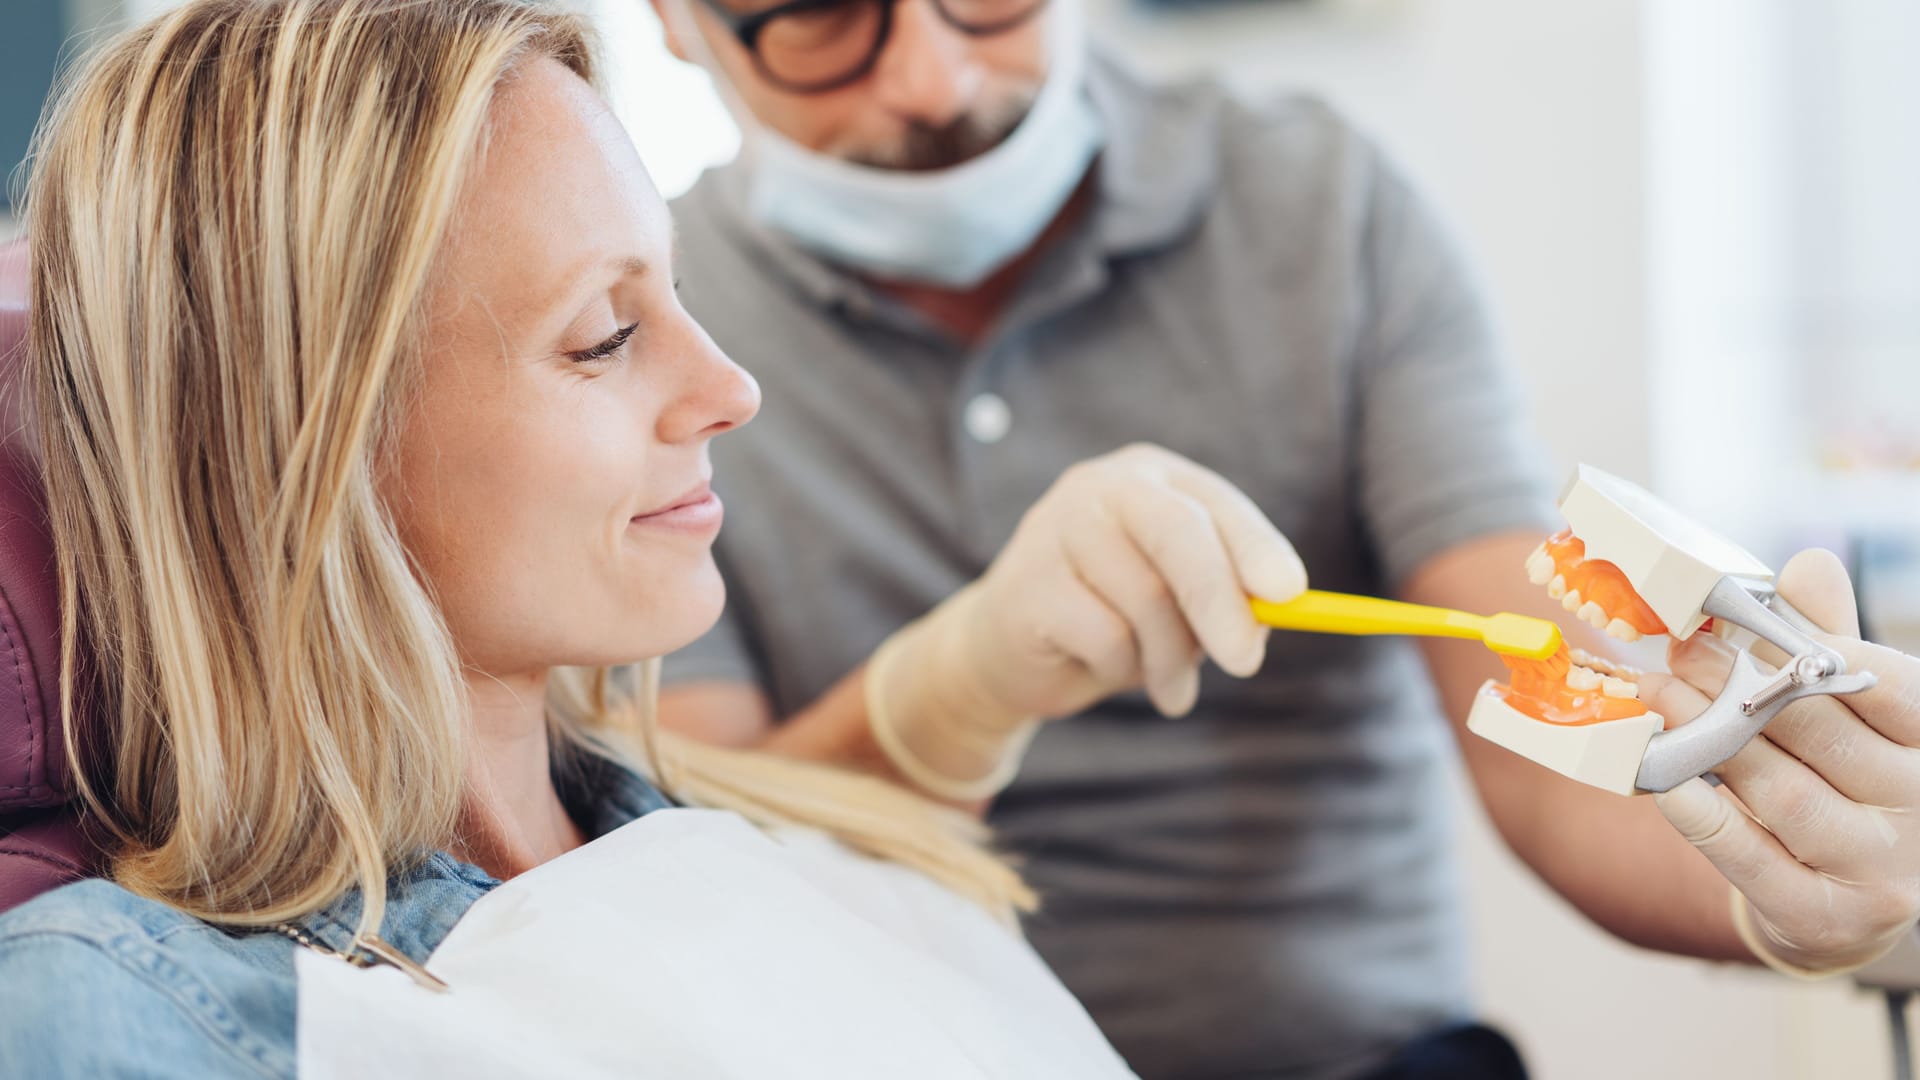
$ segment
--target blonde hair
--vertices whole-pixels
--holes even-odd
[[[452,839],[465,787],[467,705],[455,647],[375,491],[379,460],[415,376],[422,299],[500,83],[531,58],[548,57],[593,80],[590,33],[577,16],[520,0],[195,0],[104,47],[63,94],[38,136],[27,197],[31,260],[30,378],[56,546],[62,619],[62,712],[71,754],[91,741],[104,747],[99,764],[74,759],[85,803],[112,836],[118,882],[213,922],[262,926],[311,913],[356,884],[366,893],[362,933],[379,927],[389,873]],[[1033,902],[1017,875],[985,849],[979,825],[874,777],[676,740],[654,728],[654,664],[627,690],[607,671],[555,672],[549,706],[557,753],[589,752],[641,768],[682,800],[737,811],[762,824],[819,827],[857,850],[917,868],[1004,916]],[[108,728],[89,740],[79,729],[90,713]]]

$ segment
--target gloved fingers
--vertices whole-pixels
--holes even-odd
[[[1860,637],[1860,625],[1852,582],[1841,560],[1830,551],[1809,548],[1791,558],[1776,580],[1778,594],[1816,625],[1833,635],[1856,639]]]
[[[1111,688],[1137,685],[1141,679],[1140,653],[1130,621],[1077,575],[1069,574],[1045,595],[1032,617],[1044,644],[1071,663],[1083,669],[1102,691],[1110,692]]]
[[[1790,714],[1800,714],[1809,707],[1828,718],[1846,716],[1868,727],[1902,750],[1920,749],[1920,659],[1868,642],[1842,637],[1823,637],[1822,642],[1843,656],[1849,672],[1870,671],[1878,680],[1874,687],[1854,694],[1808,698],[1789,706],[1770,728],[1775,727]],[[1724,687],[1735,650],[1730,644],[1709,634],[1698,634],[1686,641],[1669,645],[1668,662],[1673,673],[1706,694],[1717,696]],[[1919,766],[1887,760],[1888,767],[1899,773]],[[1839,707],[1841,713],[1816,708],[1823,703]],[[1842,749],[1870,750],[1871,742]],[[1882,802],[1875,797],[1864,801]]]
[[[1136,668],[1156,709],[1169,716],[1183,715],[1192,708],[1198,693],[1199,645],[1176,597],[1174,587],[1122,529],[1103,523],[1090,528],[1073,529],[1064,538],[1070,564],[1082,582],[1128,624],[1137,655]]]
[[[1695,778],[1653,798],[1660,810],[1678,832],[1704,854],[1722,875],[1761,911],[1779,911],[1802,905],[1822,885],[1816,872],[1804,866],[1775,837],[1702,778]]]
[[[1873,875],[1883,866],[1902,836],[1877,808],[1864,806],[1843,794],[1812,768],[1761,734],[1715,771],[1726,787],[1744,803],[1750,812],[1798,861],[1814,869],[1846,880]]]
[[[1765,737],[1815,770],[1840,792],[1857,803],[1882,807],[1912,807],[1920,793],[1920,750],[1898,744],[1867,725],[1846,703],[1848,699],[1822,696],[1804,699],[1785,708],[1764,730]]]
[[[1680,834],[1694,844],[1744,897],[1767,951],[1787,963],[1816,970],[1843,968],[1873,959],[1912,929],[1916,903],[1911,885],[1874,873],[1865,882],[1823,873],[1803,865],[1767,830],[1704,780],[1697,778],[1655,797],[1658,807]]]
[[[1263,663],[1268,632],[1256,621],[1212,516],[1199,502],[1171,488],[1143,485],[1114,492],[1109,504],[1125,528],[1125,534],[1152,565],[1202,648],[1226,671],[1242,678],[1254,674]]]
[[[1245,493],[1217,473],[1189,463],[1189,467],[1171,467],[1168,478],[1175,488],[1199,502],[1208,511],[1229,553],[1243,589],[1251,595],[1276,604],[1292,600],[1307,588],[1307,571],[1292,544]]]
[[[1920,748],[1920,659],[1874,643],[1849,640],[1828,640],[1828,644],[1845,658],[1850,672],[1868,671],[1878,678],[1874,687],[1839,699],[1868,725],[1903,748]]]
[[[1884,820],[1873,819],[1867,809],[1841,792],[1805,762],[1781,749],[1762,733],[1714,770],[1727,788],[1800,864],[1845,877],[1859,869],[1863,858],[1884,857],[1889,842]],[[1692,717],[1707,705],[1707,699],[1694,688],[1674,678],[1650,678],[1654,685],[1645,699],[1649,707],[1670,719]]]
[[[1851,710],[1845,697],[1817,696],[1804,698],[1787,706],[1766,728],[1766,736],[1784,750],[1808,764],[1839,791],[1857,802],[1880,805],[1906,805],[1920,787],[1920,756],[1882,736]],[[1703,694],[1718,696],[1724,688],[1734,653],[1732,645],[1709,635],[1698,635],[1669,649],[1669,663],[1675,675]],[[1650,692],[1664,677],[1652,676],[1643,681],[1643,693]]]

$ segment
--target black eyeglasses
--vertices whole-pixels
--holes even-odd
[[[730,11],[717,0],[703,0],[753,56],[758,69],[769,81],[793,93],[820,93],[849,85],[871,73],[889,38],[897,0],[792,0],[764,10],[742,15]],[[946,23],[971,36],[988,36],[1008,31],[1031,19],[1048,0],[928,0]]]

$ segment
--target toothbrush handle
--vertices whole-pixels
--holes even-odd
[[[1483,638],[1485,620],[1478,616],[1451,610],[1371,597],[1312,590],[1308,590],[1293,600],[1279,604],[1258,600],[1251,601],[1256,620],[1278,629],[1349,635],[1405,634],[1475,639]]]

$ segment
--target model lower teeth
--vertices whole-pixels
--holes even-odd
[[[1644,715],[1648,709],[1639,701],[1638,670],[1566,645],[1556,656],[1534,662],[1509,656],[1503,658],[1512,672],[1511,685],[1501,686],[1502,701],[1539,721],[1574,726]],[[1665,633],[1665,628],[1614,565],[1586,558],[1585,545],[1569,533],[1560,533],[1533,551],[1526,560],[1527,577],[1578,619],[1620,641],[1634,641],[1649,633]]]

